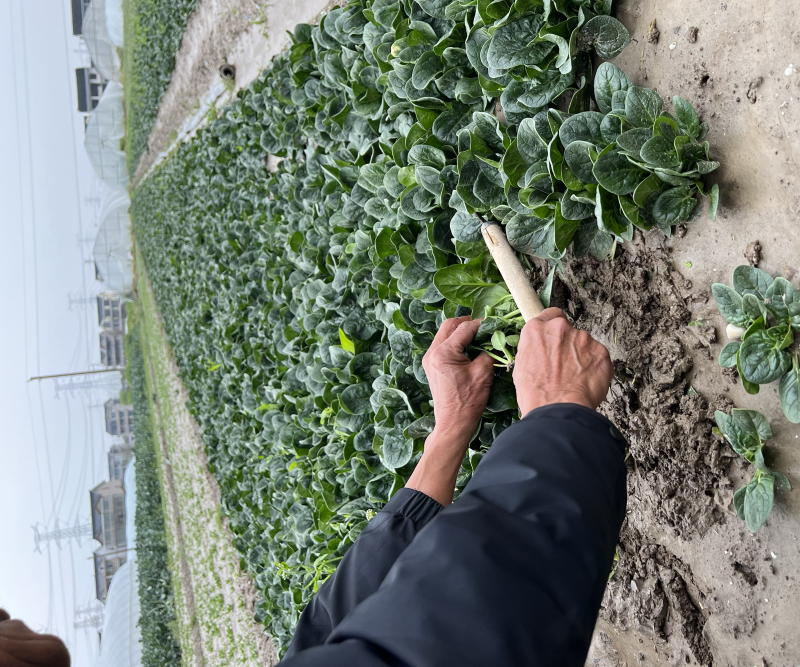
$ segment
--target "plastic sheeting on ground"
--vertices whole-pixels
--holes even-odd
[[[140,614],[140,608],[135,550],[131,550],[127,561],[114,574],[105,604],[100,652],[93,667],[142,667],[142,656],[141,631],[138,625]],[[135,545],[134,517],[135,507],[135,484],[134,461],[132,460],[126,469],[124,477],[127,533],[129,548]]]
[[[106,0],[92,0],[84,16],[83,23],[83,37],[88,49],[95,67],[107,80],[119,80],[121,64],[107,26],[106,13]]]
[[[122,190],[126,189],[129,183],[126,159],[126,155],[120,148],[120,140],[124,137],[125,131],[123,104],[123,88],[118,82],[110,82],[104,91],[98,105],[93,111],[87,124],[84,142],[86,152],[97,174],[103,182],[113,189]]]
[[[133,268],[131,223],[129,213],[130,199],[125,191],[114,191],[105,196],[100,212],[100,225],[93,248],[93,258],[108,290],[112,291],[122,296],[130,295],[133,290]]]

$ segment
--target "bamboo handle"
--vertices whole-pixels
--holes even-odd
[[[495,223],[483,222],[481,231],[486,244],[505,282],[525,321],[529,321],[540,314],[544,308],[522,267],[514,251],[510,246],[501,227]]]

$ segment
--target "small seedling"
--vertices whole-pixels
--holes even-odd
[[[783,473],[771,470],[765,465],[763,451],[766,441],[772,438],[772,432],[768,421],[762,414],[754,410],[733,409],[731,415],[719,411],[715,411],[715,418],[720,432],[738,454],[757,467],[749,483],[736,491],[734,495],[734,507],[738,517],[746,522],[748,529],[754,533],[763,525],[770,513],[773,505],[775,489],[786,491],[792,490],[788,479]]]
[[[779,381],[779,396],[785,416],[793,423],[800,423],[800,369],[798,365],[798,353],[794,344],[794,331],[800,331],[800,293],[783,277],[774,278],[762,270],[742,264],[733,271],[733,288],[720,283],[712,284],[712,292],[721,314],[728,323],[726,330],[730,342],[725,345],[719,354],[719,363],[723,368],[736,367],[745,389],[750,394],[758,393],[759,385]]]

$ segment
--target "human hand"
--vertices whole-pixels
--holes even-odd
[[[517,393],[517,399],[523,416],[535,408],[554,403],[577,403],[593,409],[597,408],[606,396],[614,373],[608,350],[587,332],[576,329],[568,322],[560,309],[550,307],[540,315],[527,323],[522,330],[513,373],[513,378]]]
[[[484,351],[471,362],[463,350],[472,340],[480,324],[480,320],[472,320],[467,316],[444,321],[423,359],[423,364],[432,394],[435,420],[435,428],[426,440],[423,455],[407,483],[407,487],[422,492],[445,506],[452,502],[457,474],[466,450],[486,406],[494,375],[493,361]]]
[[[0,665],[12,667],[70,667],[70,656],[63,642],[56,636],[36,633],[19,620],[11,620],[8,613],[0,608]]]
[[[422,362],[431,389],[436,424],[435,429],[438,434],[460,442],[466,437],[465,448],[476,428],[486,405],[495,374],[491,357],[484,352],[472,361],[464,354],[464,349],[473,339],[480,325],[480,320],[471,320],[469,316],[444,320]]]

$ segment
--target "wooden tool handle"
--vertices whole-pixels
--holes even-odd
[[[529,321],[540,314],[544,308],[522,267],[514,251],[510,246],[502,229],[499,225],[494,223],[484,222],[481,228],[482,234],[488,248],[505,282],[525,321]]]

